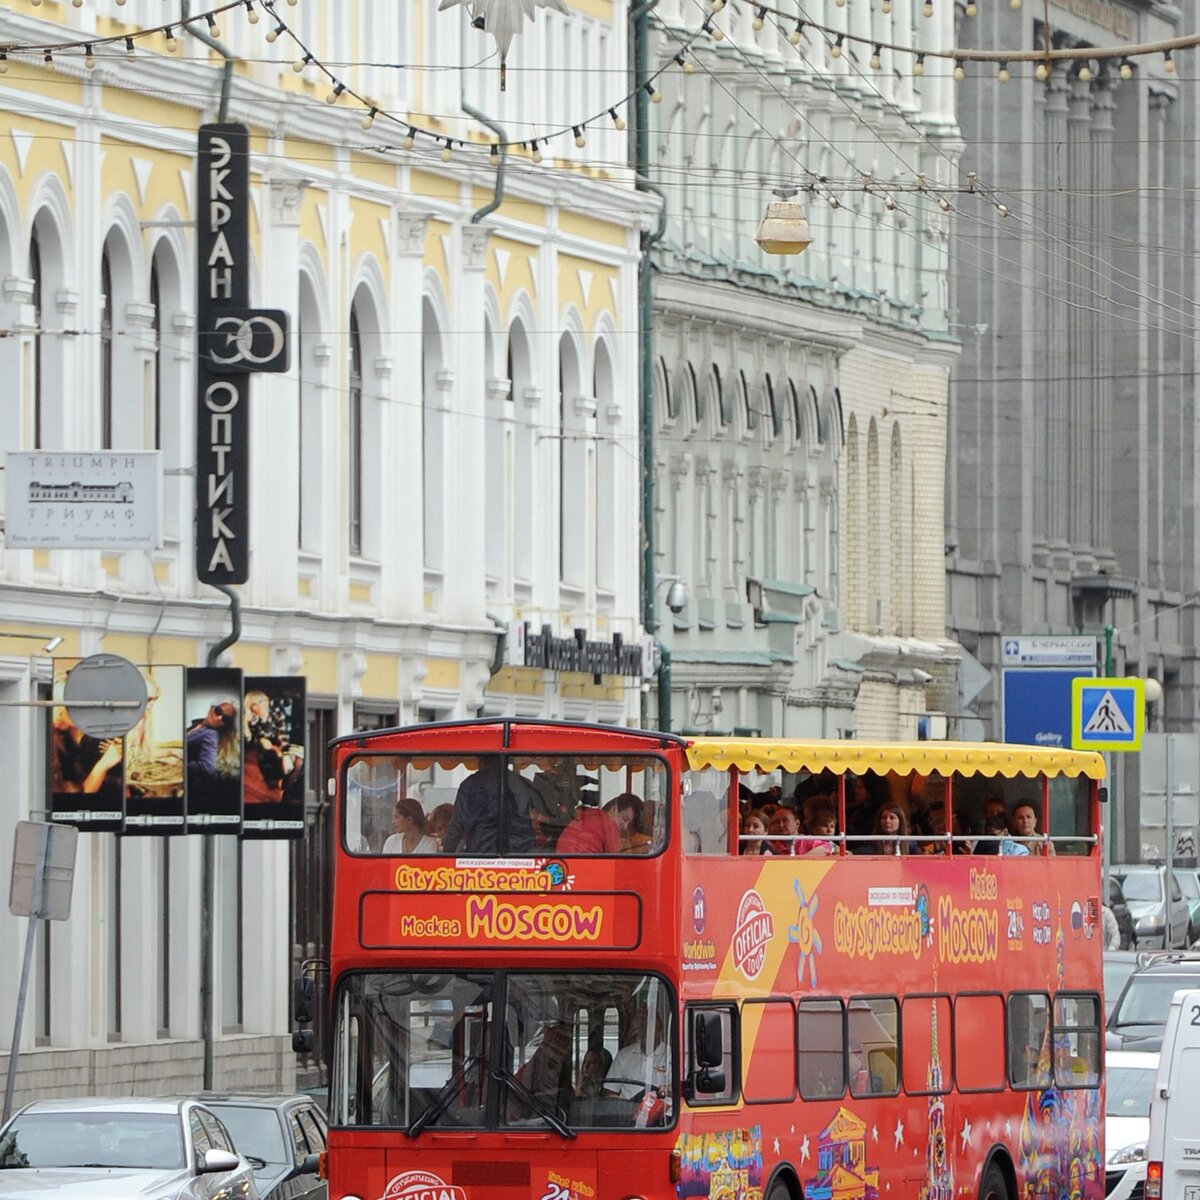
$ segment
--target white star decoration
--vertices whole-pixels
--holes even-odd
[[[904,1144],[904,1126],[899,1118],[896,1127],[894,1131],[895,1149]]]
[[[874,1142],[878,1143],[879,1139],[879,1133],[877,1125],[872,1127],[872,1137]]]
[[[775,1136],[773,1143],[773,1151],[776,1156],[780,1155],[781,1151],[781,1144],[779,1138]]]
[[[566,16],[569,11],[563,0],[440,0],[439,12],[458,4],[465,6],[468,10],[472,24],[492,34],[499,50],[501,65],[501,91],[505,88],[507,54],[514,36],[521,31],[524,19],[533,19],[538,7],[549,7]]]
[[[964,1125],[960,1135],[962,1143],[962,1147],[964,1150],[969,1146],[971,1139],[971,1124],[969,1119],[964,1119]]]
[[[806,1133],[800,1145],[800,1154],[802,1163],[807,1162],[810,1156],[810,1145],[807,1133]]]
[[[1006,1137],[1011,1137],[1012,1133],[1012,1129],[1011,1120],[1006,1119],[1004,1126],[1004,1132]]]

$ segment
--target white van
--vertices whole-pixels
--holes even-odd
[[[1149,1136],[1146,1149],[1147,1167],[1144,1200],[1200,1200],[1200,990],[1184,990],[1175,992],[1170,1005],[1150,1110]]]

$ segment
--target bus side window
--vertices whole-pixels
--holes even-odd
[[[898,1087],[898,1043],[899,1013],[897,1000],[889,997],[851,998],[848,1009],[848,1078],[851,1095],[857,1098],[868,1096],[896,1094]]]
[[[955,1082],[959,1091],[972,1093],[1002,1091],[1006,1085],[1006,1069],[1003,1039],[993,1032],[1003,1028],[1005,1017],[1003,996],[998,993],[962,993],[955,997],[953,1007],[953,1029]],[[948,1072],[948,1064],[943,1064],[943,1069]]]
[[[1052,1055],[1049,996],[1042,993],[1013,993],[1008,999],[1007,1020],[1007,1032],[1009,1063],[1009,1082],[1014,1089],[1042,1089],[1050,1086],[1052,1078]]]
[[[1099,997],[1090,993],[1081,994],[1061,993],[1054,998],[1054,1009],[1055,1083],[1062,1088],[1086,1088],[1098,1086],[1100,1077],[1100,1012]]]
[[[845,1016],[841,1001],[837,999],[801,1000],[799,1007],[797,1033],[799,1089],[803,1100],[839,1099],[845,1091]]]

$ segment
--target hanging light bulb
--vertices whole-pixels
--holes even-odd
[[[1123,58],[1120,63],[1119,74],[1120,79],[1127,81],[1133,77],[1133,66],[1128,58]]]
[[[763,29],[767,12],[766,8],[760,7],[757,11],[752,23],[753,30],[757,32]]]
[[[361,126],[364,130],[368,130],[372,128],[377,114],[377,109],[373,107],[362,117]]]
[[[259,15],[253,4],[253,0],[246,0],[247,19],[249,24],[255,25],[259,23]]]
[[[92,45],[88,44],[85,49],[84,65],[89,70],[95,68],[96,62]]]
[[[126,56],[129,61],[134,61],[137,55],[135,43],[132,37],[125,37]]]
[[[931,0],[925,0],[922,11],[924,17],[929,18],[933,17],[933,5]]]
[[[804,21],[798,21],[794,30],[789,33],[788,38],[789,43],[793,46],[797,46],[800,42],[802,38],[804,27]]]
[[[876,43],[870,58],[870,66],[873,70],[877,70],[881,69],[881,46]]]
[[[1164,51],[1164,56],[1163,69],[1165,73],[1172,74],[1175,72],[1175,63],[1173,58],[1172,51],[1169,49]]]
[[[881,5],[881,10],[884,15],[889,15],[892,10],[892,4],[891,0],[882,0]]]
[[[277,40],[279,36],[285,32],[285,26],[280,24],[266,33],[266,41],[273,44]]]
[[[581,148],[586,147],[586,138],[582,127],[578,126],[573,126],[572,131],[574,135],[574,140],[576,147]]]
[[[1092,78],[1092,73],[1086,60],[1079,68],[1077,72],[1077,77],[1079,81],[1084,83],[1089,82]]]
[[[212,13],[207,13],[205,17],[208,27],[210,36],[214,38],[219,38],[220,34],[215,17]]]
[[[452,145],[450,139],[446,139],[443,149],[440,156],[442,161],[447,163],[451,161],[452,153]]]
[[[1022,0],[1010,0],[1010,7],[1014,10],[1019,10],[1022,4]]]
[[[1045,82],[1050,77],[1050,69],[1047,63],[1044,61],[1039,63],[1035,71],[1035,79],[1040,82]]]
[[[713,40],[719,42],[723,40],[725,35],[722,29],[718,26],[714,25],[710,31],[711,36]]]
[[[978,11],[977,4],[972,0],[968,0],[964,7],[965,17],[972,18],[976,16]]]
[[[710,7],[714,13],[719,12],[725,7],[726,0],[710,0]]]
[[[306,52],[303,58],[295,60],[292,65],[293,71],[298,74],[302,73],[312,61],[312,55]]]
[[[830,48],[831,57],[838,59],[842,56],[844,41],[844,34],[839,33],[836,37],[834,45]]]
[[[168,26],[164,28],[165,41],[165,45],[168,52],[175,53],[178,48],[178,43],[174,36],[172,27]]]
[[[626,127],[626,123],[622,116],[618,114],[615,108],[609,108],[609,114],[613,122],[614,127],[619,131],[623,131]]]
[[[337,82],[334,87],[330,90],[326,97],[326,103],[330,105],[335,105],[345,90],[344,84]]]
[[[531,153],[532,161],[536,164],[540,164],[543,160],[543,155],[536,140],[531,143]]]
[[[1008,83],[1011,79],[1007,61],[1002,61],[999,66],[997,78],[1000,83]]]
[[[3,51],[0,51],[0,74],[7,74],[9,67],[7,53]]]
[[[916,56],[913,68],[913,75],[918,78],[923,76],[924,72],[924,67],[925,55],[919,52]]]
[[[47,49],[44,53],[44,62],[48,65],[53,65],[53,56],[51,50]]]
[[[661,93],[655,88],[652,81],[647,81],[644,88],[652,103],[660,103],[662,99]]]
[[[81,8],[84,0],[72,0],[73,6],[77,8]]]
[[[953,75],[955,82],[962,82],[965,78],[965,70],[962,60],[956,60]]]
[[[407,133],[402,141],[402,145],[405,150],[410,150],[414,148],[416,132],[415,127],[409,126]]]
[[[499,145],[495,143],[491,145],[489,153],[490,165],[494,167],[498,164],[500,156],[499,151]]]

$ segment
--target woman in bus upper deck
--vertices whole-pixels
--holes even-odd
[[[874,833],[878,840],[873,843],[867,843],[869,853],[896,856],[910,853],[908,819],[904,810],[899,804],[889,801],[883,804],[878,811]]]
[[[744,816],[741,826],[741,833],[744,840],[739,841],[738,852],[742,855],[766,855],[774,852],[766,837],[768,831],[766,823],[759,812],[752,810]]]

